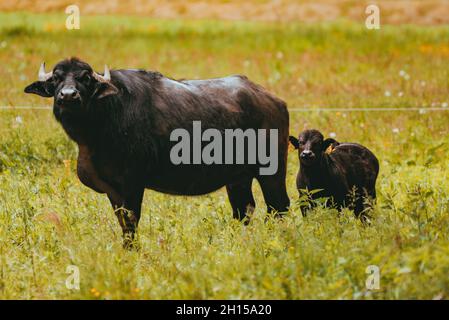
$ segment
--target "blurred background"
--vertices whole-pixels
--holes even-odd
[[[449,4],[447,0],[379,0],[375,1],[353,0],[320,0],[316,1],[298,0],[249,0],[245,1],[231,0],[214,0],[210,1],[184,0],[171,0],[167,1],[157,0],[139,0],[121,1],[117,0],[105,1],[96,0],[92,1],[84,0],[73,1],[61,0],[1,0],[0,5],[0,11],[11,11],[22,10],[40,13],[49,12],[56,12],[64,10],[67,5],[76,4],[82,7],[84,14],[114,14],[137,15],[159,18],[180,19],[178,18],[200,19],[250,20],[283,22],[292,21],[312,22],[321,21],[329,21],[346,18],[358,21],[363,18],[364,8],[369,4],[376,4],[382,8],[383,23],[398,24],[408,23],[433,25],[431,24],[449,23]]]

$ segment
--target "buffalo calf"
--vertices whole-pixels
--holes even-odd
[[[355,215],[365,221],[371,203],[376,197],[375,185],[379,170],[379,162],[375,155],[364,146],[353,143],[340,143],[333,139],[324,139],[322,134],[316,130],[306,130],[301,133],[298,138],[290,136],[290,142],[298,151],[300,166],[296,182],[300,196],[304,194],[304,188],[309,191],[319,189],[321,190],[311,194],[312,201],[325,196],[339,208],[346,206],[354,210]],[[303,207],[303,213],[307,208]]]

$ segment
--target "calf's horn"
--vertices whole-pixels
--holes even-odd
[[[111,80],[111,78],[110,71],[107,65],[105,65],[104,75],[103,76],[98,74],[99,73],[93,72],[93,74],[94,78],[99,81],[102,82],[107,82]]]
[[[45,70],[45,62],[43,62],[40,67],[39,71],[38,76],[39,81],[46,81],[52,76],[53,72],[46,73]]]

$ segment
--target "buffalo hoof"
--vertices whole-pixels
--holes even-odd
[[[139,251],[140,249],[140,245],[136,238],[134,236],[130,235],[125,235],[123,239],[123,248],[130,251]]]

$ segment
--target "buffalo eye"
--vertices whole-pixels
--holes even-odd
[[[53,82],[57,83],[58,82],[62,79],[61,78],[58,74],[54,73],[52,76],[52,78]]]
[[[85,83],[89,83],[91,79],[90,76],[87,71],[85,71],[81,73],[79,77],[77,77],[77,81],[78,80],[81,82]]]

